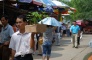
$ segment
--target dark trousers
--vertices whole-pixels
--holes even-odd
[[[37,51],[38,49],[38,45],[39,37],[41,37],[36,35],[37,40],[36,49]]]
[[[21,55],[14,58],[14,60],[33,60],[33,58],[32,54],[27,54],[23,56],[21,56]]]
[[[70,30],[68,28],[66,31],[67,36],[70,37]]]
[[[80,45],[80,37],[77,37],[77,44]]]
[[[8,47],[10,46],[6,45],[8,46],[4,45],[2,45],[2,47],[0,47],[0,60],[9,60],[11,52],[9,48]],[[1,45],[0,44],[0,46],[1,46]]]
[[[0,44],[0,60],[2,60],[2,46]]]

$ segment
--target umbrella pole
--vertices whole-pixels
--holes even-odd
[[[58,8],[58,14],[59,12],[58,17],[58,21],[60,21],[61,13],[61,12]]]

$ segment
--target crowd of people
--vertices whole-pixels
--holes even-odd
[[[9,22],[8,16],[5,16],[5,15],[1,17],[0,32],[0,60],[10,60],[8,59],[15,60],[33,60],[33,53],[34,55],[37,50],[40,52],[37,54],[43,57],[42,60],[45,60],[47,57],[47,60],[49,60],[49,59],[51,55],[51,49],[54,42],[56,46],[60,46],[61,44],[60,45],[60,40],[62,40],[61,38],[64,36],[71,37],[72,39],[73,44],[73,48],[78,48],[80,37],[80,31],[81,33],[80,29],[81,30],[79,26],[77,25],[75,21],[74,21],[72,25],[71,25],[69,21],[67,24],[63,23],[62,22],[61,26],[57,27],[49,25],[47,25],[47,28],[45,32],[43,33],[29,32],[31,33],[25,32],[25,26],[27,25],[27,21],[25,16],[23,15],[19,15],[16,19],[16,24],[12,25],[14,26],[9,25],[8,20]]]

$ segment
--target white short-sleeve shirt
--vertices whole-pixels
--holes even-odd
[[[31,37],[31,33],[26,33],[22,34],[18,31],[19,32],[14,33],[11,38],[9,48],[10,48],[16,51],[15,56],[16,58],[16,56],[28,54],[33,52],[31,48],[30,50],[30,43]]]

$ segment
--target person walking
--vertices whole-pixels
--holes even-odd
[[[76,23],[76,21],[74,21],[72,27],[71,25],[70,29],[72,36],[72,38],[73,42],[72,40],[73,44],[73,48],[76,47],[74,48],[78,48],[78,42],[77,37],[80,36],[80,28]]]
[[[61,27],[57,27],[55,31],[55,38],[56,46],[60,46],[60,39],[61,29],[62,31]]]
[[[1,31],[1,41],[0,42],[1,50],[2,54],[1,52],[1,56],[0,60],[9,60],[11,52],[10,54],[9,44],[10,40],[10,39],[13,33],[14,33],[13,29],[11,25],[9,25],[8,20],[9,22],[8,16],[4,15],[1,17],[2,28]]]
[[[52,42],[53,38],[53,34],[54,28],[53,29],[51,25],[47,25],[47,29],[43,34],[43,42],[42,46],[43,58],[42,60],[46,60],[45,59],[47,56],[47,60],[49,60],[51,53]]]
[[[62,36],[64,36],[65,38],[66,34],[66,24],[64,22],[62,25]]]
[[[10,48],[12,49],[12,55],[11,60],[33,60],[33,56],[32,55],[34,47],[34,43],[35,45],[34,41],[34,37],[35,33],[31,33],[25,32],[25,26],[27,22],[26,17],[23,15],[19,15],[16,20],[16,24],[19,30],[12,35],[9,47]]]
[[[71,26],[69,21],[66,25],[66,31],[67,37],[70,37],[70,26]]]
[[[2,60],[2,45],[0,43],[0,60]],[[0,42],[1,40],[1,34],[2,24],[0,20],[0,22]]]

